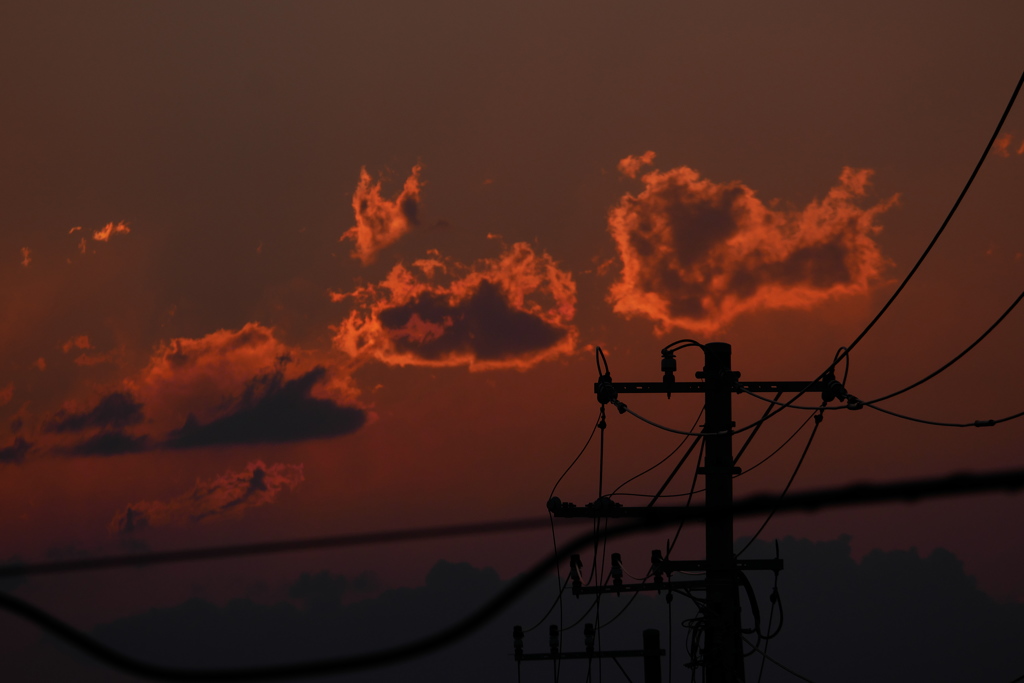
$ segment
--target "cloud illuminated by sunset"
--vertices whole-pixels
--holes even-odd
[[[40,445],[43,451],[83,456],[109,456],[161,448],[187,448],[265,443],[280,443],[329,438],[353,432],[365,424],[368,415],[358,402],[358,393],[347,373],[339,368],[328,369],[322,356],[278,341],[273,329],[252,322],[237,330],[219,330],[199,338],[178,338],[159,344],[144,368],[119,382],[115,387],[95,387],[92,400],[67,400],[59,410],[39,421]],[[106,362],[120,351],[74,359],[79,366]],[[85,334],[69,338],[63,349],[93,348]]]
[[[128,534],[152,527],[167,525],[182,525],[241,516],[246,509],[272,503],[284,489],[293,490],[304,480],[303,466],[279,463],[267,466],[260,460],[248,463],[242,472],[226,472],[211,480],[198,480],[192,489],[168,501],[142,501],[131,504],[111,520],[109,528],[112,533]]]
[[[153,421],[171,432],[167,444],[173,447],[190,447],[203,445],[294,441],[340,435],[356,430],[364,424],[367,415],[357,405],[357,392],[348,377],[338,372],[329,372],[306,353],[277,340],[272,329],[256,323],[249,323],[239,330],[220,330],[197,339],[179,338],[160,345],[142,373],[129,384],[141,399]]]
[[[404,184],[401,193],[393,199],[386,199],[382,194],[382,182],[374,182],[364,167],[360,171],[360,179],[353,196],[352,204],[356,223],[342,235],[341,240],[350,239],[356,243],[351,255],[365,264],[373,262],[378,252],[397,241],[417,223],[421,184],[419,178],[422,167],[416,164]]]
[[[863,209],[858,202],[866,196],[872,171],[844,168],[837,184],[820,200],[814,200],[802,209],[776,209],[765,205],[750,188],[738,181],[719,183],[701,177],[697,171],[684,166],[666,171],[653,170],[642,176],[643,190],[635,195],[627,193],[609,213],[608,225],[621,261],[621,273],[611,287],[609,298],[617,314],[650,318],[661,333],[675,328],[704,333],[713,333],[745,312],[770,309],[807,308],[836,297],[864,293],[878,279],[886,263],[873,236],[881,230],[876,218],[896,203],[896,195]],[[654,160],[650,151],[641,157],[628,157],[619,163],[621,172],[635,178],[641,166]]]
[[[527,243],[515,243],[496,258],[481,259],[469,267],[431,252],[433,257],[416,261],[409,267],[397,264],[382,282],[361,287],[352,292],[331,294],[335,301],[353,300],[356,306],[336,329],[335,346],[354,358],[372,358],[391,365],[468,366],[471,371],[499,368],[525,369],[545,360],[574,352],[579,334],[571,322],[575,314],[576,288],[570,272],[562,270],[548,253],[537,254]]]

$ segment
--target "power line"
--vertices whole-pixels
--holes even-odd
[[[968,353],[1000,325],[1007,316],[1011,313],[1024,297],[1024,291],[1022,291],[1004,312],[977,338],[967,347],[948,362],[933,372],[921,379],[903,388],[872,400],[863,402],[865,406],[890,399],[917,387],[929,381],[956,363]]]
[[[667,461],[684,445],[690,437],[687,436],[666,456],[653,465],[644,470],[623,482],[610,493],[609,496],[617,495],[623,487],[659,467]],[[690,429],[694,430],[705,410],[702,408]],[[688,456],[684,455],[684,460]],[[630,494],[621,494],[625,496]]]
[[[878,406],[865,404],[872,409],[889,415],[904,420],[933,426],[961,428],[974,427],[989,427],[1009,421],[1024,417],[1024,411],[1019,412],[999,419],[977,420],[971,422],[961,423],[937,421],[913,417],[885,409]]]
[[[633,533],[651,531],[679,522],[684,515],[687,520],[702,521],[722,511],[711,512],[706,506],[696,506],[683,511],[670,508],[649,508],[645,516],[579,536],[514,579],[494,597],[464,619],[419,640],[375,652],[294,664],[242,669],[189,670],[158,666],[123,655],[29,603],[0,592],[0,608],[22,617],[104,663],[131,674],[164,681],[215,681],[270,680],[345,673],[407,661],[444,647],[470,634],[509,606],[567,557],[597,540],[605,540]],[[730,512],[735,516],[749,516],[767,512],[814,511],[837,507],[901,501],[907,502],[954,495],[999,491],[1018,491],[1024,487],[1024,468],[981,474],[956,474],[947,477],[881,484],[862,484],[793,494],[781,500],[773,494],[756,495],[736,502]]]
[[[973,183],[997,138],[1007,118],[1024,83],[1024,72],[1022,72],[1009,100],[980,158],[946,217],[917,261],[894,292],[872,320],[868,324],[847,347],[845,351],[839,358],[846,357],[868,333],[880,319],[894,302],[920,267],[945,230]]]
[[[768,655],[766,651],[760,648],[744,636],[743,639],[753,650],[760,653],[763,658],[771,662],[778,667],[797,678],[808,683],[816,683],[815,681],[800,674],[788,667],[769,655]]]
[[[876,398],[865,401],[858,401],[855,406],[869,406],[887,400],[911,390],[931,380],[958,362],[993,332],[1017,306],[1024,298],[1023,290],[1014,300],[988,328],[964,349],[949,361],[924,377],[900,389]],[[770,404],[810,411],[818,411],[819,407],[778,402],[778,396],[773,400],[742,387],[738,387],[739,390],[748,395]],[[848,408],[851,406],[835,406],[826,408],[828,410],[839,410]]]
[[[794,469],[792,474],[784,488],[778,497],[780,502],[784,499],[809,451],[822,420],[822,415],[818,413],[814,415],[814,425],[806,443],[803,451]],[[749,540],[745,546],[736,554],[737,557],[747,550],[767,525],[774,515],[775,510],[771,510],[758,529]],[[802,429],[803,425],[799,428]]]

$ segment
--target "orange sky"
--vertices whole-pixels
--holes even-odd
[[[0,11],[0,206],[0,559],[165,548],[543,514],[547,491],[584,441],[596,416],[594,345],[604,348],[615,380],[658,380],[660,347],[680,337],[729,342],[744,379],[812,379],[869,320],[938,228],[989,137],[1024,63],[1024,7],[995,3],[861,3],[855,12],[819,3],[650,4],[540,3],[219,3],[215,4],[17,3]],[[933,370],[973,340],[1017,296],[1024,282],[1024,112],[1019,104],[949,230],[905,293],[851,357],[849,390],[864,399],[894,390]],[[939,430],[860,411],[828,414],[796,488],[1019,466],[1024,423],[983,430]],[[1024,513],[1021,498],[992,499],[779,518],[769,530],[823,539],[851,533],[855,549],[947,546],[993,594],[1023,599],[1024,546],[1002,521]],[[939,379],[891,402],[892,409],[931,419],[969,421],[1021,411],[1023,314],[1017,312],[984,345]],[[411,549],[400,572],[373,555],[346,560],[395,582],[414,581],[439,557],[493,564],[507,576],[548,549],[541,534],[513,548],[485,540]],[[671,450],[675,439],[612,413],[607,434],[606,480],[622,481]],[[230,595],[235,569],[186,571],[167,591],[74,612],[85,622],[187,597],[199,582]],[[696,418],[696,398],[631,398],[636,411],[683,429]],[[798,454],[793,449],[737,487],[739,493],[780,489]],[[564,498],[584,502],[596,493],[596,455],[592,450],[564,484]],[[794,414],[765,427],[752,448],[769,453],[804,417]],[[248,581],[282,582],[304,564],[258,564]],[[23,593],[51,606],[63,590],[39,583]],[[699,353],[682,352],[677,377],[686,380],[700,367]],[[764,406],[738,396],[737,422],[755,418]]]

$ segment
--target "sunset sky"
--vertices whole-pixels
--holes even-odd
[[[1001,2],[733,3],[225,2],[210,3],[6,2],[0,17],[0,560],[34,561],[541,515],[551,487],[582,446],[596,419],[594,348],[603,348],[615,381],[660,380],[659,349],[678,338],[729,342],[744,380],[813,380],[882,306],[937,230],[983,150],[1024,66],[1024,4]],[[977,337],[1024,289],[1024,111],[1019,103],[950,227],[904,293],[852,354],[847,389],[864,400],[896,390],[936,369]],[[27,580],[16,593],[83,628],[194,598],[279,600],[303,571],[372,575],[378,587],[416,586],[439,559],[493,568],[507,579],[551,549],[551,534],[538,533]],[[764,535],[829,541],[849,533],[856,558],[872,550],[948,549],[994,598],[1024,601],[1024,546],[1018,528],[1024,497],[996,496],[776,517]],[[1021,467],[1024,419],[985,429],[944,429],[864,410],[827,413],[793,489]],[[882,405],[930,420],[968,422],[1024,411],[1024,311],[1014,312],[985,343],[942,376]],[[612,487],[664,457],[680,439],[610,411],[603,474]],[[692,425],[701,406],[698,396],[625,397],[635,411],[680,430]],[[762,468],[736,481],[737,495],[782,490],[807,432]],[[597,450],[592,445],[558,490],[563,499],[584,503],[597,496]],[[765,424],[743,459],[767,456],[807,417],[794,411]],[[742,395],[733,401],[738,424],[757,419],[765,405]],[[698,351],[678,353],[680,381],[701,368]],[[16,644],[34,636],[6,617],[0,628]],[[668,472],[660,470],[627,489],[651,494]],[[700,529],[693,529],[688,553],[701,556]],[[754,519],[737,524],[738,536],[758,528]]]

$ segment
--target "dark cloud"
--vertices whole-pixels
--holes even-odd
[[[1019,643],[1024,639],[1024,605],[998,602],[981,592],[953,554],[939,549],[924,558],[914,551],[874,551],[858,562],[851,557],[849,538],[825,542],[785,539],[780,544],[785,566],[778,583],[785,619],[780,635],[771,641],[770,654],[809,679],[837,683],[928,681],[1009,681],[1024,669]],[[151,661],[178,666],[253,666],[374,651],[435,632],[481,605],[506,585],[493,570],[440,561],[429,573],[424,586],[385,591],[375,597],[345,604],[337,599],[346,589],[340,577],[323,572],[299,579],[291,593],[309,606],[300,609],[289,603],[265,605],[246,600],[234,600],[222,607],[198,599],[97,627],[95,636],[120,650]],[[553,576],[550,583],[531,591],[463,641],[414,661],[345,678],[360,683],[406,680],[481,680],[509,683],[517,681],[517,668],[512,658],[511,625],[533,626],[550,607],[555,593]],[[604,595],[601,604],[602,620],[631,604],[615,622],[601,631],[606,649],[637,649],[643,628],[660,628],[663,645],[668,646],[668,611],[664,595]],[[674,662],[680,672],[689,660],[683,645],[687,632],[680,623],[696,613],[679,594],[672,604]],[[768,617],[772,573],[751,571],[763,619]],[[526,652],[547,651],[547,623],[558,623],[557,612],[525,636]],[[593,601],[569,596],[562,602],[566,624],[585,616]],[[565,661],[561,671],[566,680],[585,680],[588,662]],[[788,683],[794,677],[766,662],[762,683]],[[583,650],[582,628],[565,632],[563,646],[568,651]],[[543,663],[523,662],[523,680],[551,674]],[[772,546],[757,541],[746,555],[753,558],[775,556]],[[637,661],[621,660],[633,680],[644,680]],[[761,659],[755,655],[746,660],[748,680],[753,680]]]
[[[233,412],[203,424],[191,416],[182,427],[169,435],[166,444],[174,449],[218,445],[290,442],[333,437],[349,433],[363,426],[367,415],[362,409],[340,405],[329,399],[319,398],[310,395],[311,390],[326,379],[326,369],[320,366],[292,380],[284,381],[281,371],[251,380]]]
[[[395,347],[400,353],[412,352],[425,359],[434,360],[453,355],[469,355],[484,361],[498,361],[530,354],[556,345],[567,336],[568,330],[549,323],[530,313],[514,309],[496,285],[488,280],[482,280],[474,295],[454,305],[445,297],[427,293],[404,305],[379,312],[379,319],[394,341]],[[436,326],[444,330],[440,336],[420,336],[408,330],[424,323],[429,327]]]
[[[61,409],[44,426],[44,431],[51,433],[62,433],[83,431],[89,429],[104,429],[111,428],[118,429],[140,423],[143,419],[143,405],[137,401],[130,392],[112,392],[102,398],[92,410],[79,413],[70,413]]]
[[[22,437],[16,437],[10,446],[0,449],[0,463],[8,463],[13,464],[23,462],[26,455],[33,446]]]
[[[326,570],[317,573],[303,573],[296,582],[289,587],[289,597],[302,603],[306,609],[331,609],[339,607],[343,599],[353,594],[363,594],[376,588],[377,582],[374,576],[367,571],[350,580],[342,574],[334,574]]]
[[[149,440],[146,435],[135,436],[121,431],[106,431],[97,434],[71,447],[70,453],[84,456],[93,455],[104,456],[138,452],[146,450]]]

